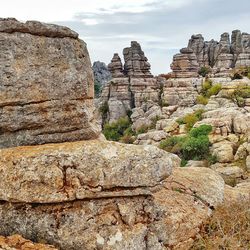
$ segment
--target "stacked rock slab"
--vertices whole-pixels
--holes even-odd
[[[86,116],[81,115],[82,110],[92,110],[93,80],[85,44],[75,37],[64,36],[72,32],[66,28],[43,24],[36,22],[20,23],[13,19],[2,20],[6,29],[1,35],[4,52],[2,56],[1,74],[5,75],[5,66],[12,80],[2,81],[1,89],[9,88],[2,97],[16,97],[18,101],[3,106],[5,116],[1,122],[18,123],[20,118],[22,127],[15,132],[1,129],[2,137],[11,143],[1,144],[0,155],[0,234],[5,236],[18,234],[32,241],[51,244],[60,249],[85,249],[126,250],[139,249],[159,250],[174,249],[188,249],[199,230],[200,225],[211,213],[211,208],[217,206],[223,201],[224,185],[223,179],[212,170],[195,168],[184,169],[179,167],[181,159],[154,146],[142,146],[128,145],[94,139],[85,141],[65,142],[65,137],[56,138],[57,144],[32,145],[51,141],[44,137],[41,142],[39,127],[40,123],[44,131],[60,131],[65,134],[63,125],[68,126],[67,115],[69,116],[73,125],[80,119],[82,124],[89,124],[87,128],[83,127],[82,132],[90,134],[84,138],[78,133],[78,139],[88,138],[99,133],[89,133],[94,130],[90,122],[91,112]],[[32,98],[38,98],[40,93],[45,92],[44,86],[50,89],[58,98],[53,103],[57,109],[53,110],[43,107],[37,108]],[[0,237],[0,244],[10,250],[10,241],[20,242],[19,247],[24,246],[33,250],[32,243],[15,236],[11,238]],[[76,101],[73,111],[68,107],[64,109],[64,104],[72,101]],[[31,49],[27,52],[30,60],[26,61],[24,44]],[[50,55],[47,50],[53,52],[53,65],[47,59]],[[30,135],[29,140],[24,137],[19,138],[19,132]],[[24,97],[21,92],[26,89],[33,90]],[[16,110],[16,105],[22,109],[22,118]],[[38,119],[40,114],[49,122],[45,123]],[[40,79],[42,72],[47,68],[44,78]],[[57,70],[61,76],[59,85]],[[29,70],[30,74],[24,70],[23,65]],[[66,124],[60,123],[63,118]],[[30,121],[30,125],[23,122]],[[46,92],[51,97],[52,93]],[[35,31],[30,27],[36,27]]]
[[[121,59],[117,53],[115,53],[108,67],[112,75],[112,79],[103,89],[101,97],[101,104],[107,102],[109,107],[108,121],[110,122],[115,121],[122,117],[126,116],[129,111],[136,107],[140,107],[146,100],[151,100],[157,103],[159,99],[160,90],[156,80],[150,72],[150,65],[147,58],[141,48],[140,44],[135,41],[131,41],[131,47],[126,48],[123,50],[124,60],[125,62],[123,67]]]
[[[31,22],[21,23],[14,19],[0,19],[0,104],[0,148],[22,145],[41,144],[51,142],[73,141],[81,139],[86,139],[97,138],[100,131],[93,121],[93,76],[86,44],[82,41],[78,39],[78,34],[68,28],[55,25],[45,24],[38,22]]]
[[[198,72],[201,67],[206,67],[211,68],[212,73],[217,77],[229,75],[230,69],[234,68],[245,67],[250,67],[250,34],[246,33],[242,33],[238,30],[233,30],[231,37],[231,42],[228,33],[223,33],[219,42],[214,40],[208,41],[204,41],[202,34],[193,35],[189,41],[187,48],[181,49],[180,54],[174,55],[171,67],[173,71],[173,75],[178,78],[183,77],[190,77],[197,76]]]

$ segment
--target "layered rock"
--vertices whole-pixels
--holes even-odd
[[[115,53],[113,56],[113,57],[110,64],[108,65],[108,69],[111,73],[113,78],[119,77],[123,77],[125,76],[123,70],[123,65],[121,61],[121,58],[120,58],[118,53]]]
[[[156,103],[160,102],[159,101],[160,89],[156,78],[154,78],[150,72],[150,65],[139,43],[132,41],[131,43],[131,47],[126,48],[123,50],[125,65],[122,64],[121,59],[117,53],[115,53],[108,67],[109,71],[112,73],[112,77],[111,81],[106,84],[103,89],[102,92],[99,106],[106,104],[108,105],[109,109],[106,119],[106,121],[112,122],[117,120],[122,117],[127,116],[127,113],[134,108],[139,107],[144,103],[150,100]]]
[[[180,161],[176,156],[167,153],[153,146],[132,146],[95,140],[91,141],[12,148],[0,150],[1,154],[1,172],[3,171],[1,191],[0,218],[0,234],[8,235],[18,233],[27,238],[37,242],[45,242],[52,244],[61,249],[145,249],[166,249],[170,247],[174,249],[185,249],[192,244],[201,224],[211,213],[211,208],[215,207],[223,201],[224,183],[221,177],[211,170],[195,168],[184,169],[178,168]]]
[[[139,43],[135,41],[131,41],[131,47],[126,48],[123,50],[124,60],[125,62],[124,67],[124,71],[126,75],[134,77],[138,77],[142,78],[147,77],[152,77],[151,73],[150,72],[150,65],[147,58],[144,54]]]
[[[188,47],[180,50],[180,54],[175,55],[173,58],[173,62],[171,68],[175,77],[191,77],[196,76],[200,68],[205,67],[210,68],[212,73],[218,76],[225,76],[229,74],[232,68],[246,67],[250,66],[250,35],[247,33],[242,33],[238,30],[233,30],[231,38],[231,42],[228,33],[223,33],[219,42],[213,40],[209,41],[204,41],[202,34],[193,35],[189,41]]]
[[[171,65],[171,69],[173,70],[173,77],[178,78],[193,77],[197,77],[198,75],[199,64],[198,64],[196,55],[194,53],[192,49],[186,48],[182,48],[184,49],[181,49],[179,54],[174,55],[173,62]]]
[[[0,148],[22,145],[39,144],[54,142],[72,141],[82,139],[89,139],[98,137],[99,129],[95,124],[92,117],[93,101],[93,76],[86,44],[77,38],[77,34],[69,29],[64,27],[36,22],[31,22],[21,23],[13,19],[0,19],[0,25],[1,61],[0,68]]]

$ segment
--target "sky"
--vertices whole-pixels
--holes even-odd
[[[151,65],[151,70],[153,74],[166,73],[170,71],[170,65],[174,54],[178,53],[181,48],[187,46],[188,41],[192,34],[202,34],[206,40],[219,40],[222,33],[238,29],[245,32],[250,33],[250,0],[3,0],[1,2],[0,17],[14,17],[21,21],[31,20],[35,20],[67,26],[76,31],[79,35],[87,44],[92,62],[99,60],[108,64],[112,58],[113,53],[119,53],[122,58],[122,48],[129,47],[131,41],[138,41],[141,45]]]

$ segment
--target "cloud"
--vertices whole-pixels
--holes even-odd
[[[174,53],[178,52],[179,49],[186,46],[191,35],[198,33],[202,33],[206,40],[214,39],[219,40],[220,34],[226,31],[230,32],[236,28],[249,33],[250,7],[250,0],[140,0],[67,0],[63,1],[59,0],[45,0],[41,1],[27,0],[9,0],[2,2],[0,10],[0,16],[5,17],[15,17],[21,20],[37,20],[65,25],[70,27],[79,33],[81,38],[87,42],[92,61],[99,60],[109,63],[114,52],[122,53],[123,48],[129,46],[131,40],[136,40],[141,43],[143,49],[152,65],[152,71],[154,74],[168,71]]]

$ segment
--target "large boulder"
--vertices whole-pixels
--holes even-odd
[[[211,208],[215,207],[222,203],[224,191],[224,183],[221,177],[211,170],[206,168],[179,168],[179,159],[153,146],[130,146],[113,143],[93,141],[80,142],[16,148],[2,150],[1,158],[5,164],[4,173],[11,173],[15,168],[17,176],[4,174],[1,181],[5,184],[5,194],[1,192],[0,215],[0,235],[10,235],[17,233],[36,242],[45,242],[52,244],[61,249],[147,249],[187,249],[192,243],[201,225],[211,213]],[[54,173],[58,172],[58,179],[48,177],[46,170],[58,169]],[[17,172],[21,168],[26,169],[26,174],[22,177]],[[71,195],[78,189],[80,196]],[[10,175],[12,178],[13,184],[8,184]],[[173,175],[169,175],[174,166]],[[17,161],[13,160],[16,155]]]
[[[45,203],[69,201],[79,199],[107,197],[126,196],[148,194],[149,190],[147,190],[143,187],[153,187],[157,185],[171,174],[172,167],[179,164],[179,158],[153,146],[142,146],[128,145],[111,142],[95,140],[77,142],[60,144],[51,144],[29,147],[23,147],[4,149],[0,150],[0,170],[1,174],[0,191],[0,200],[15,202]]]
[[[37,22],[31,22],[21,23],[13,19],[0,19],[1,62],[0,69],[0,148],[23,145],[40,144],[51,142],[56,142],[73,141],[81,139],[88,139],[97,138],[100,131],[93,120],[93,74],[91,69],[91,65],[86,45],[83,41],[79,40],[76,33],[65,27]]]

